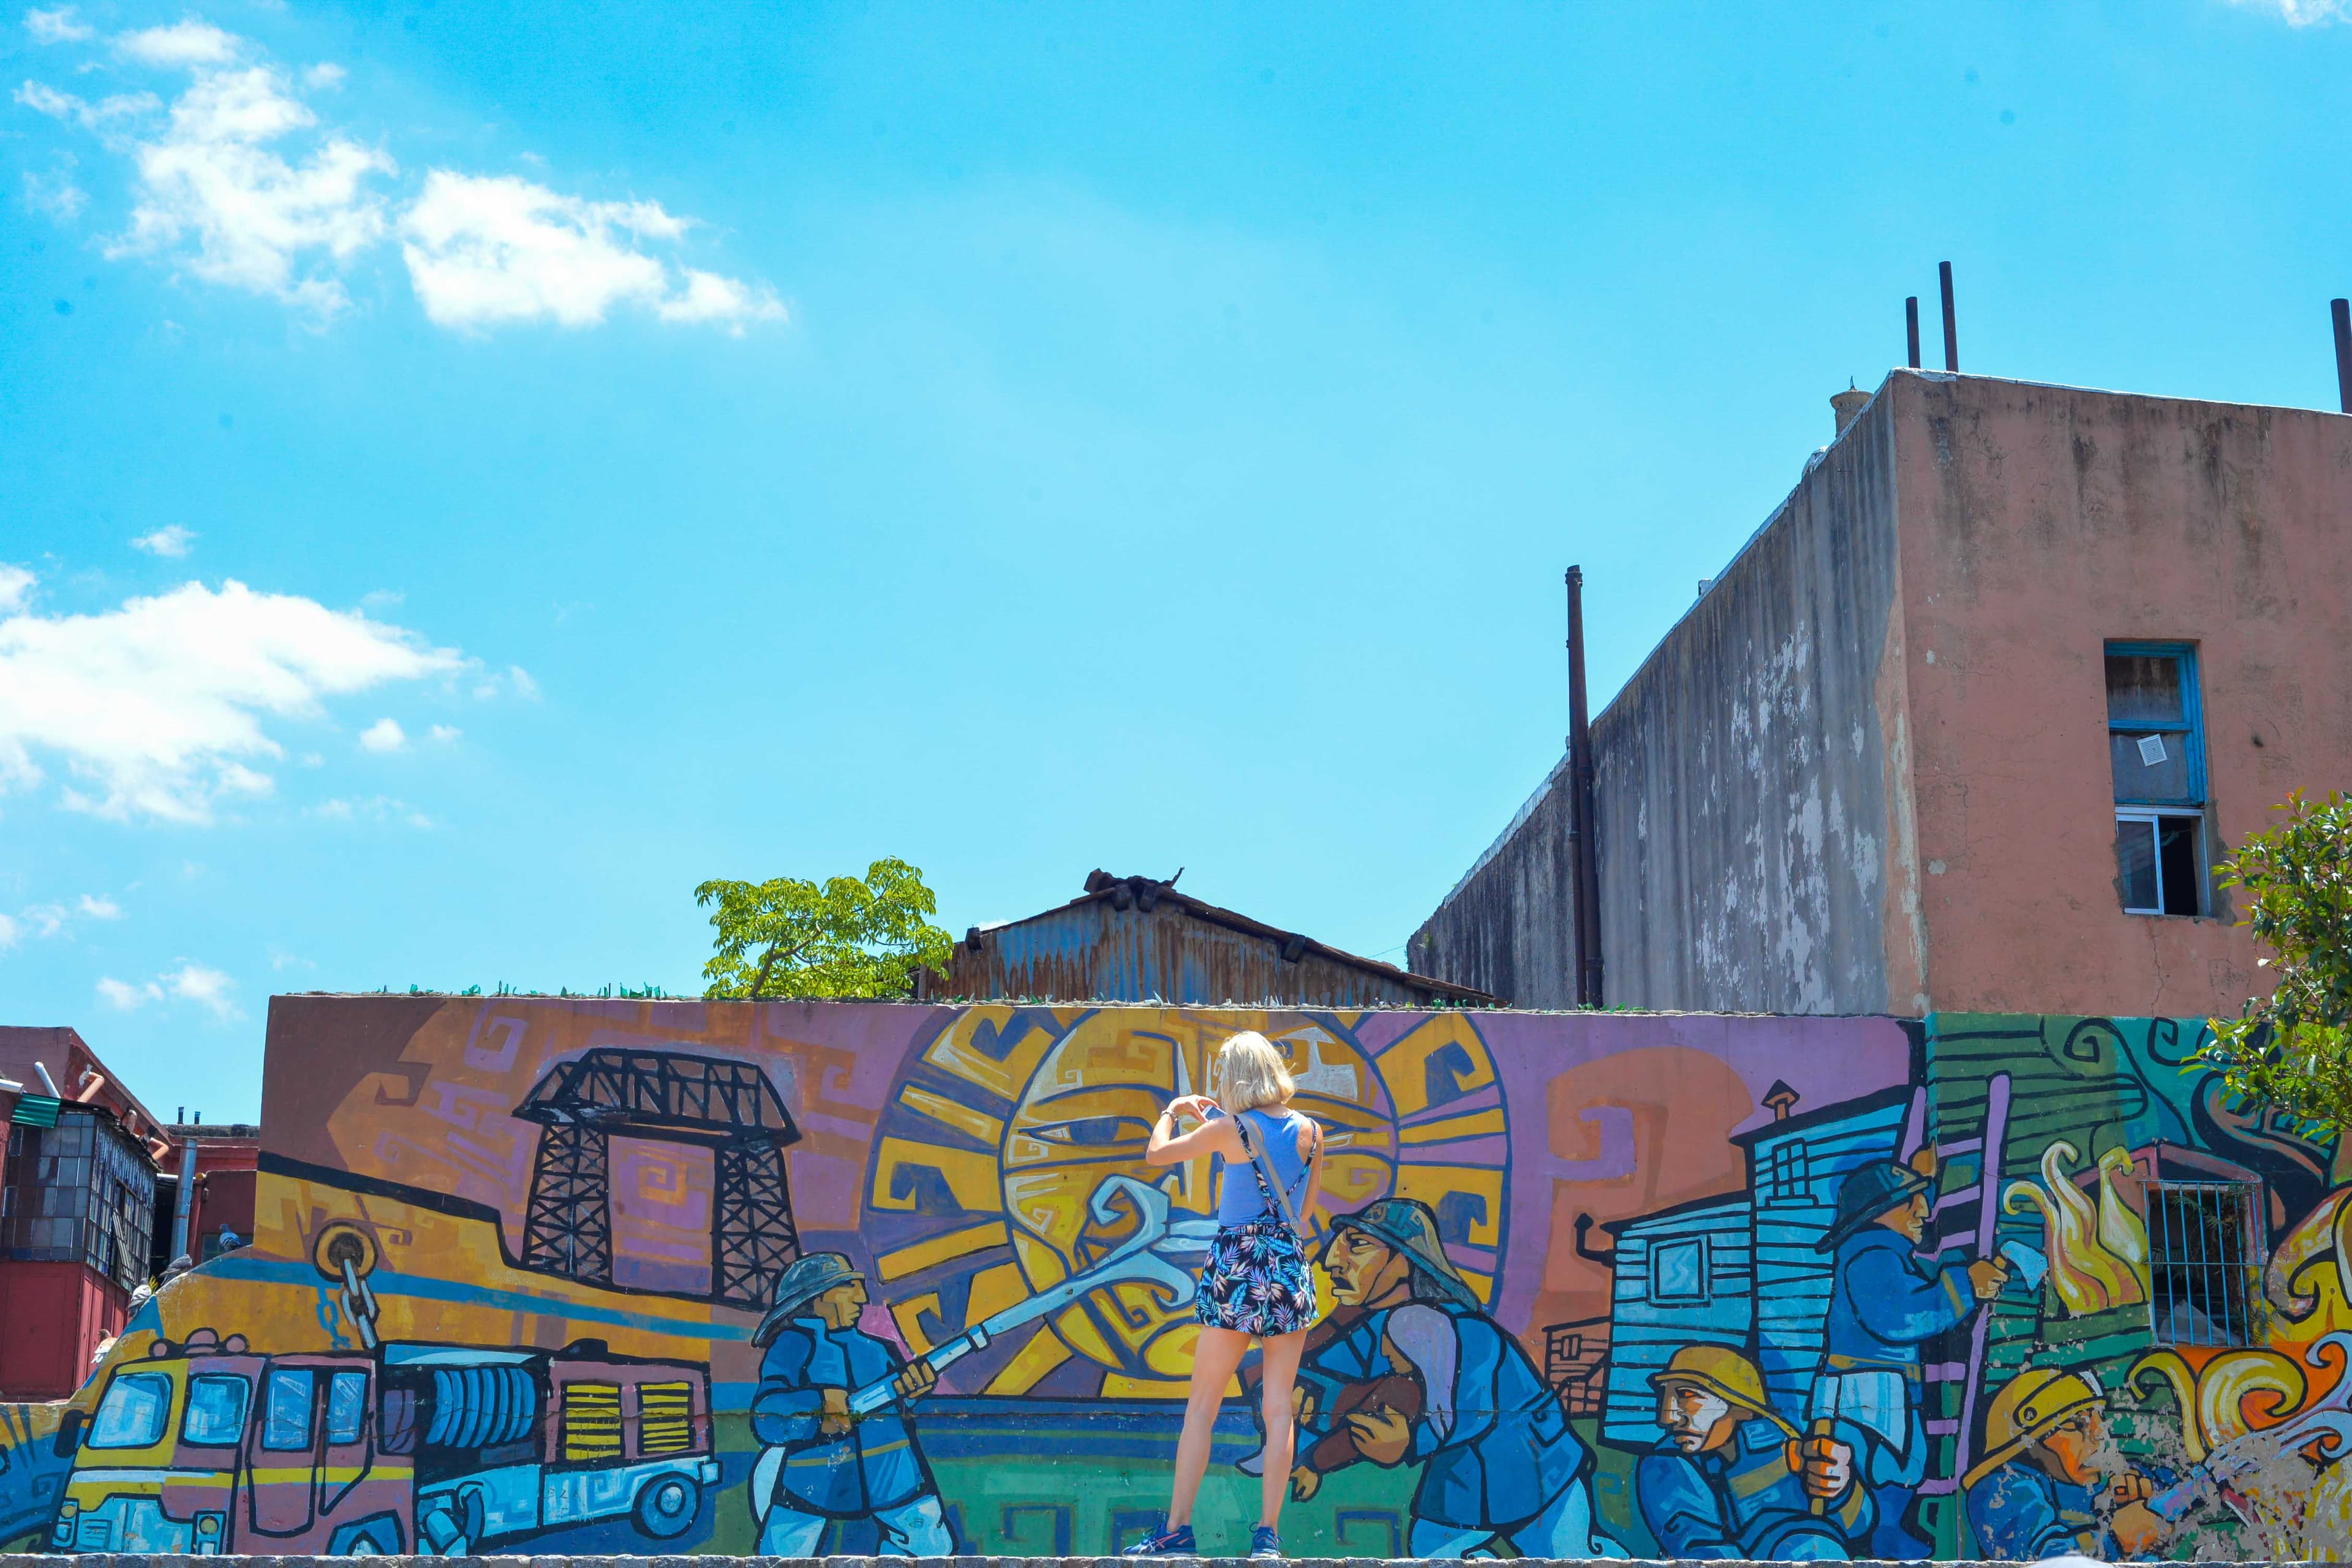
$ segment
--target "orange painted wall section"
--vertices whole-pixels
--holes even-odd
[[[1919,910],[1933,1009],[2158,1015],[2231,1014],[2262,985],[2253,945],[2221,893],[2210,920],[2125,915],[2117,894],[2102,658],[2111,638],[2197,645],[2219,859],[2264,823],[2290,789],[2352,788],[2352,419],[2339,415],[2150,398],[1990,380],[1895,374],[1885,387],[1898,447],[1902,651],[1913,757]]]

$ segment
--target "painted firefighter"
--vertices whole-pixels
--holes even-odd
[[[1303,1452],[1292,1473],[1295,1496],[1311,1497],[1328,1472],[1362,1460],[1388,1468],[1412,1461],[1423,1467],[1412,1506],[1409,1551],[1423,1559],[1486,1554],[1498,1538],[1526,1557],[1578,1558],[1625,1555],[1622,1547],[1593,1531],[1590,1454],[1524,1350],[1485,1312],[1477,1296],[1444,1255],[1433,1211],[1419,1201],[1390,1197],[1337,1220],[1322,1258],[1338,1305],[1331,1333],[1310,1339],[1299,1375]]]
[[[2000,1259],[1938,1265],[1917,1256],[1931,1214],[1933,1174],[1886,1160],[1856,1168],[1841,1186],[1835,1219],[1815,1247],[1835,1253],[1831,1297],[1824,1324],[1825,1352],[1807,1412],[1816,1426],[1863,1457],[1863,1481],[1871,1493],[1874,1517],[1868,1555],[1885,1560],[1920,1560],[1928,1555],[1928,1542],[1909,1529],[1906,1515],[1927,1468],[1929,1446],[1921,1415],[1924,1346],[1960,1324],[2000,1292],[2009,1275]]]
[[[2105,1394],[2090,1370],[2027,1369],[2006,1384],[1990,1404],[1985,1426],[1986,1457],[1962,1479],[1966,1513],[1984,1556],[2028,1561],[2078,1552],[2108,1561],[2161,1555],[2175,1530],[2167,1479],[2147,1473],[2125,1460],[2111,1443],[2105,1424]]]
[[[751,1412],[751,1432],[764,1450],[751,1478],[752,1512],[762,1522],[757,1552],[763,1556],[812,1557],[828,1521],[871,1518],[879,1525],[881,1556],[951,1556],[955,1546],[933,1479],[916,1440],[906,1406],[934,1385],[937,1373],[925,1362],[907,1363],[894,1345],[858,1326],[867,1297],[863,1276],[839,1253],[815,1253],[799,1258],[779,1279],[772,1307],[753,1337],[766,1350]],[[862,1417],[850,1412],[849,1397],[859,1387],[887,1377],[898,1401]]]
[[[1686,1346],[1648,1381],[1658,1394],[1657,1421],[1666,1436],[1637,1463],[1635,1483],[1638,1505],[1664,1556],[1675,1559],[1849,1561],[1855,1544],[1868,1541],[1873,1521],[1871,1496],[1853,1477],[1853,1451],[1826,1437],[1804,1438],[1770,1408],[1756,1365],[1737,1352],[1717,1346]]]

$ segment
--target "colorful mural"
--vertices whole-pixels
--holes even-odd
[[[0,1408],[0,1536],[20,1549],[139,1552],[1093,1554],[1157,1526],[1190,1363],[1194,1277],[1213,1226],[1215,1172],[1144,1163],[1150,1124],[1170,1096],[1198,1091],[1225,1035],[1257,1028],[1288,1050],[1303,1107],[1330,1128],[1316,1274],[1324,1309],[1303,1363],[1286,1543],[1294,1554],[1748,1556],[2332,1556],[2352,1507],[2336,1463],[2352,1439],[2352,1197],[2332,1138],[2234,1109],[2189,1060],[2196,1027],[2169,1021],[1941,1016],[1928,1020],[581,1001],[537,998],[296,997],[272,1003],[256,1242],[177,1280],[149,1302],[68,1405]],[[1219,1427],[1197,1523],[1210,1551],[1244,1541],[1257,1495],[1257,1381],[1246,1363]]]

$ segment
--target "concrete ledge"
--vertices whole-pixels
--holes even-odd
[[[377,1558],[376,1562],[418,1565],[478,1563],[491,1568],[717,1568],[720,1565],[754,1565],[758,1568],[1118,1568],[1135,1560],[1116,1557],[1033,1557],[971,1556],[919,1559],[841,1556],[819,1558],[730,1557],[712,1554],[646,1556],[517,1556]],[[8,1554],[0,1565],[38,1568],[213,1568],[226,1563],[258,1568],[312,1568],[316,1565],[350,1564],[351,1559],[306,1556],[200,1557],[123,1554]],[[1697,1563],[1682,1560],[1517,1560],[1532,1568],[1699,1568]],[[1402,1568],[1404,1563],[1426,1563],[1421,1559],[1286,1558],[1300,1568]],[[1249,1560],[1237,1557],[1158,1558],[1162,1563],[1238,1568]],[[1948,1568],[2017,1568],[2016,1563],[1959,1559]],[[2164,1568],[2241,1568],[2237,1563],[2199,1561],[2166,1564]],[[2264,1561],[2267,1568],[2320,1568],[2316,1563]],[[1749,1564],[1715,1563],[1706,1568],[1752,1568]],[[2085,1563],[2081,1557],[2047,1560],[2053,1564]],[[1918,1568],[1917,1564],[1887,1564],[1884,1568]]]

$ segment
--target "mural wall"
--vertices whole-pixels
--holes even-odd
[[[1552,1554],[1589,1503],[1599,1553],[1832,1559],[1893,1555],[2326,1556],[2352,1506],[2334,1462],[2352,1438],[2352,1216],[2332,1140],[2234,1110],[2184,1062],[2194,1028],[2162,1020],[1788,1018],[308,997],[272,1003],[257,1238],[157,1294],[69,1405],[0,1408],[0,1539],[22,1549],[160,1552],[1097,1554],[1158,1524],[1190,1361],[1194,1275],[1213,1226],[1214,1172],[1144,1163],[1149,1127],[1170,1095],[1202,1090],[1217,1044],[1252,1027],[1286,1047],[1305,1108],[1331,1128],[1317,1279],[1326,1314],[1309,1340],[1286,1544],[1297,1555]],[[1197,1521],[1206,1550],[1239,1544],[1255,1515],[1260,1428],[1247,1365],[1222,1419]]]

